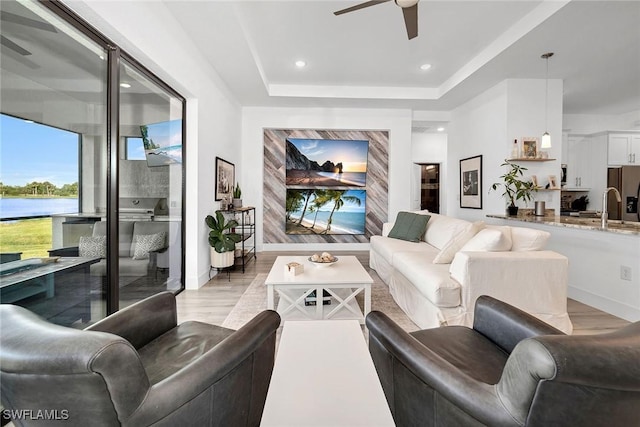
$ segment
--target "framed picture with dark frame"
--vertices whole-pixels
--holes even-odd
[[[482,155],[472,157],[460,160],[460,208],[482,209]]]
[[[232,195],[235,183],[235,165],[221,158],[216,157],[215,162],[215,200],[218,201],[225,199],[230,200]]]

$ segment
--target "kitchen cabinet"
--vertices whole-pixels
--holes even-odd
[[[567,167],[567,177],[566,188],[588,190],[591,184],[590,179],[592,168],[592,143],[590,138],[582,136],[569,136],[567,140],[567,157],[566,161]]]
[[[640,134],[626,133],[609,134],[608,139],[608,166],[634,165],[640,165]]]

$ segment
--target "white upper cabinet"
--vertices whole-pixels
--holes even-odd
[[[608,166],[631,165],[640,165],[640,134],[609,134],[608,143]]]

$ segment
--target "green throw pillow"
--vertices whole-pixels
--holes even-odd
[[[399,212],[394,225],[388,236],[389,237],[400,239],[413,242],[419,242],[426,229],[430,216],[426,215],[417,214],[409,212]]]

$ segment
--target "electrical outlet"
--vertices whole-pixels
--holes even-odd
[[[632,277],[631,268],[627,266],[621,265],[620,268],[620,278],[623,280],[631,281],[632,279]]]

